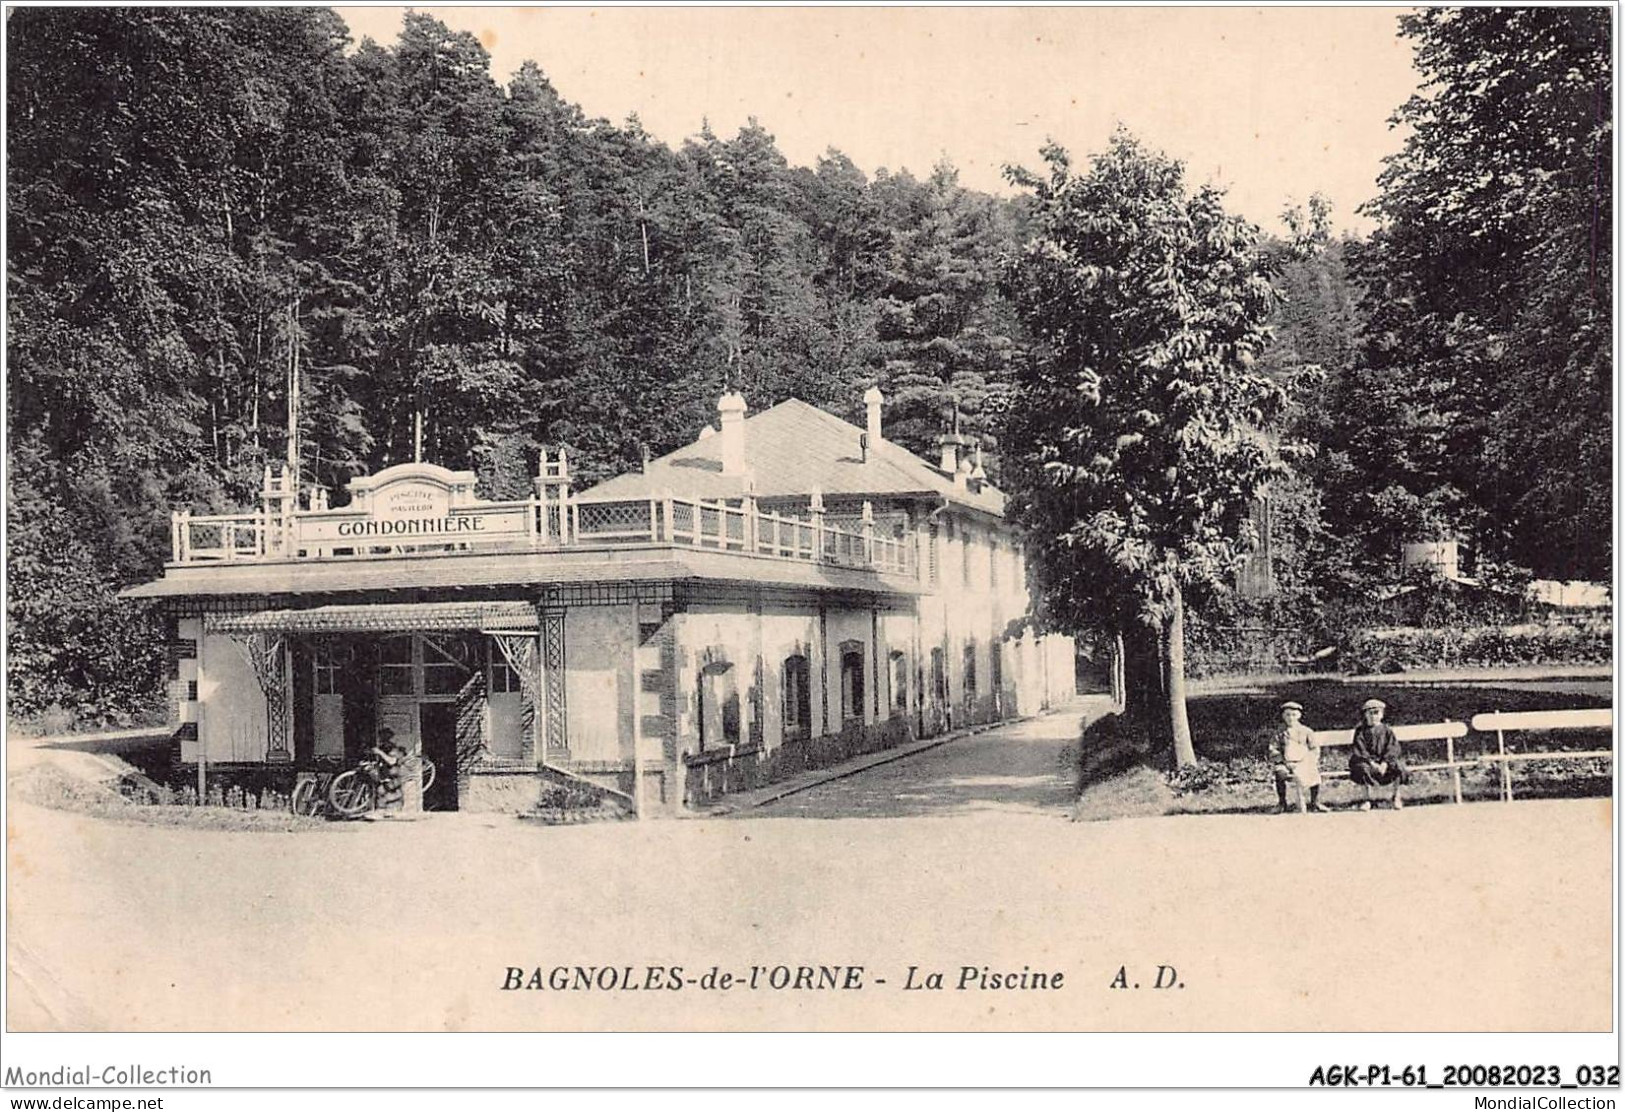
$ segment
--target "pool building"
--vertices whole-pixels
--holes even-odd
[[[1036,712],[1073,691],[1072,641],[1031,632],[1023,549],[969,442],[947,434],[935,465],[884,439],[880,392],[869,391],[865,429],[793,399],[751,416],[738,393],[721,398],[718,423],[693,443],[588,490],[573,491],[565,453],[543,451],[531,498],[511,502],[479,499],[473,473],[408,462],[349,482],[345,504],[330,507],[324,490],[298,491],[287,472],[266,472],[258,509],[237,515],[173,514],[171,559],[162,578],[125,593],[161,601],[173,631],[170,646],[178,762],[215,772],[330,769],[355,762],[384,728],[439,769],[426,808],[525,811],[547,785],[576,785],[641,816],[671,815],[719,796],[920,736]]]

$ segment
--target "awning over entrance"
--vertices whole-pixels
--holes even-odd
[[[464,630],[514,632],[538,629],[537,608],[526,602],[449,602],[431,603],[362,605],[335,605],[301,609],[263,610],[240,614],[210,614],[205,627],[212,632],[233,633],[280,632],[313,633],[364,632],[411,632]]]

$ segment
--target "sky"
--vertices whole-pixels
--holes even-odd
[[[754,115],[793,165],[811,165],[833,146],[870,174],[880,168],[926,173],[945,156],[958,167],[963,185],[1008,193],[1000,169],[1009,162],[1037,168],[1042,142],[1053,137],[1076,157],[1102,149],[1117,124],[1186,163],[1191,180],[1225,186],[1230,208],[1273,231],[1283,207],[1319,191],[1333,203],[1333,226],[1364,232],[1371,224],[1354,211],[1374,196],[1383,158],[1399,150],[1403,137],[1387,120],[1418,86],[1409,43],[1395,35],[1400,8],[1076,7],[1016,8],[575,8],[424,7],[451,28],[473,32],[490,52],[495,79],[505,82],[524,60],[535,60],[565,98],[616,124],[635,113],[649,132],[674,148],[708,121],[717,135],[731,136]],[[355,37],[394,43],[405,8],[338,7]]]

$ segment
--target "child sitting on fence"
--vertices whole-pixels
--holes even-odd
[[[1354,730],[1349,759],[1350,780],[1362,787],[1363,797],[1358,809],[1369,812],[1372,806],[1372,788],[1376,786],[1392,786],[1391,807],[1397,810],[1404,806],[1400,791],[1407,777],[1402,747],[1395,733],[1384,721],[1385,703],[1373,697],[1361,705],[1362,723]]]
[[[1323,813],[1328,810],[1319,800],[1321,779],[1319,768],[1319,746],[1314,734],[1301,720],[1303,708],[1299,702],[1289,701],[1281,705],[1281,724],[1271,736],[1270,749],[1280,809],[1283,813],[1290,810],[1287,794],[1289,780],[1297,784],[1299,810]]]

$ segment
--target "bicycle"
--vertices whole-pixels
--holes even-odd
[[[368,757],[355,767],[332,777],[325,791],[325,806],[336,814],[347,819],[359,817],[376,807],[378,785],[386,773],[380,761]],[[433,762],[416,753],[402,758],[400,766],[400,776],[403,783],[415,775],[418,779],[423,793],[427,793],[435,781],[436,769]],[[296,787],[294,807],[297,813],[319,814],[319,780],[306,780],[298,788],[309,786],[305,801],[310,810],[299,811],[300,793]]]
[[[336,774],[330,771],[300,772],[290,797],[290,805],[293,814],[306,817],[316,817],[323,814],[327,807],[327,792]]]

